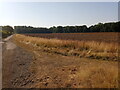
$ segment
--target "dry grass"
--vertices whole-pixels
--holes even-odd
[[[36,37],[32,37],[18,34],[15,34],[13,38],[16,43],[26,49],[26,48],[30,50],[35,53],[35,58],[36,58],[31,65],[31,70],[35,72],[35,78],[33,79],[35,83],[28,87],[35,88],[59,88],[63,87],[76,88],[118,88],[118,62],[101,60],[95,60],[97,59],[100,59],[113,60],[117,59],[117,44],[113,43],[100,42],[92,41],[94,42],[88,41],[80,41],[66,40],[52,39],[48,39]],[[38,82],[36,80],[36,78],[41,80],[42,79],[44,81]],[[58,54],[67,55],[72,55],[70,56],[66,56],[56,55]],[[45,53],[40,51],[42,50],[42,51],[51,52],[49,53]],[[90,58],[96,58],[94,60],[88,59]],[[81,58],[78,57],[88,57],[89,58]],[[47,80],[44,78],[49,77]],[[56,54],[50,54],[52,53],[58,53]],[[75,56],[79,56],[77,57],[73,57]],[[47,86],[45,85],[47,82]]]
[[[103,61],[97,60],[92,60],[84,58],[75,57],[71,56],[63,56],[54,54],[42,53],[38,51],[37,51],[40,56],[36,55],[36,59],[37,58],[34,62],[35,63],[31,68],[36,72],[35,77],[43,80],[43,82],[40,82],[33,84],[34,88],[62,88],[60,87],[67,88],[118,88],[118,64],[117,62],[109,61],[101,60]],[[46,80],[45,82],[45,77],[50,77]],[[46,86],[43,84],[48,83],[48,85]]]
[[[93,58],[100,59],[111,60],[109,59],[113,60],[117,60],[118,56],[118,44],[114,42],[113,43],[111,42],[112,43],[103,42],[91,41],[87,41],[67,40],[54,39],[52,38],[50,39],[35,37],[28,36],[17,34],[15,36],[14,34],[14,39],[19,42],[22,43],[26,44],[27,45],[31,45],[42,50],[47,52],[60,54],[65,55],[71,55],[83,57]]]

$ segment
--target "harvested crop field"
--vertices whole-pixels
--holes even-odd
[[[107,42],[111,43],[112,42],[119,42],[118,38],[118,34],[120,33],[110,32],[104,32],[100,33],[57,33],[43,34],[24,34],[26,35],[36,37],[46,38],[50,39],[48,38],[53,38],[65,40],[79,40],[82,41],[80,40],[85,41],[94,41]]]
[[[31,34],[19,35],[19,34],[15,36],[15,38],[18,42],[27,44],[31,45],[35,45],[37,49],[40,48],[41,48],[41,50],[46,52],[59,54],[67,56],[71,55],[74,56],[84,57],[97,59],[110,60],[118,60],[118,42],[117,44],[118,37],[118,33],[111,33],[111,35],[110,37],[110,33],[89,33],[91,34],[85,33],[77,33],[79,34],[73,33],[75,34],[71,33],[60,33],[62,34],[58,33],[59,34],[55,33],[57,34]],[[77,35],[80,37],[76,38],[80,40],[76,40],[77,39],[73,38],[78,36]],[[75,39],[75,40],[72,40],[68,38],[70,38]],[[103,42],[102,40],[103,38]],[[85,37],[82,37],[83,36]]]
[[[88,41],[82,41],[66,40],[52,39],[48,39],[44,38],[27,36],[19,34],[17,34],[13,36],[13,41],[16,45],[25,49],[31,52],[33,52],[34,56],[34,59],[31,64],[29,68],[31,73],[32,71],[33,73],[32,80],[29,77],[25,82],[27,81],[28,83],[24,85],[24,87],[39,88],[66,88],[117,88],[119,83],[118,82],[118,62],[116,61],[112,61],[117,58],[115,57],[118,56],[114,53],[118,51],[111,52],[114,50],[116,50],[114,46],[114,45],[106,43],[105,42],[100,44],[100,43]],[[33,84],[30,84],[29,81],[34,81],[33,82]],[[21,79],[16,82],[18,85]],[[92,47],[86,48],[86,47],[90,46]]]

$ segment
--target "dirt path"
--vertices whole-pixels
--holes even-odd
[[[3,49],[3,59],[2,57],[3,62],[1,63],[3,63],[2,72],[3,77],[1,78],[3,79],[2,84],[3,88],[12,88],[16,86],[13,84],[16,84],[12,82],[14,81],[15,83],[15,81],[18,77],[22,77],[23,75],[27,75],[28,73],[28,67],[32,59],[32,54],[15,45],[12,41],[11,43],[11,40],[8,40],[8,42],[7,40],[5,44],[4,42]],[[23,84],[23,82],[21,81],[18,86],[21,87],[19,86]]]
[[[18,44],[14,44],[11,40],[7,40],[3,47],[3,88],[60,88],[62,87],[67,88],[65,87],[72,88],[100,88],[114,88],[118,86],[117,84],[118,74],[118,63],[116,62],[99,60],[95,60],[83,58],[76,57],[70,56],[65,56],[54,54],[41,52],[41,51],[34,50],[34,51],[29,48],[22,46]]]

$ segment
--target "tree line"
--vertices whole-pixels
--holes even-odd
[[[53,33],[47,28],[37,28],[29,26],[14,26],[14,29],[15,33]]]
[[[6,37],[13,34],[14,33],[79,33],[94,32],[119,32],[120,21],[118,22],[103,23],[105,24],[101,23],[99,23],[95,25],[93,25],[89,27],[85,26],[87,25],[79,26],[66,26],[62,27],[64,26],[59,26],[55,27],[55,26],[48,28],[37,27],[25,26],[14,26],[14,30],[13,27],[9,26],[2,26],[2,31],[1,30],[0,32],[2,32],[2,35],[4,37]]]
[[[85,26],[87,25],[79,26],[66,26],[62,27],[64,26],[59,26],[55,27],[55,26],[48,28],[40,28],[42,27],[37,28],[29,26],[16,26],[14,27],[15,33],[79,33],[84,32],[82,33],[89,32],[119,32],[119,29],[118,29],[120,25],[120,22],[113,22],[109,23],[106,23],[102,24],[104,23],[99,23],[95,25],[93,25],[89,27]]]

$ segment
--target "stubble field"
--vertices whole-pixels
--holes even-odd
[[[63,87],[90,88],[117,88],[118,86],[118,63],[117,61],[119,60],[118,53],[118,33],[83,33],[75,34],[71,33],[67,34],[63,33],[59,34],[54,34],[17,34],[13,36],[13,40],[16,44],[17,45],[24,48],[25,49],[29,50],[35,54],[34,58],[36,58],[32,63],[31,70],[34,71],[35,78],[41,78],[41,76],[45,76],[42,74],[47,73],[48,78],[49,76],[51,80],[46,81],[45,86],[42,82],[37,82],[30,87],[39,87],[37,88],[45,87]],[[59,78],[54,79],[55,74]],[[70,71],[72,68],[72,73],[69,73],[69,69]],[[60,80],[58,81],[53,82],[55,81],[54,80]],[[72,76],[70,75],[74,75],[74,77]],[[47,86],[46,85],[47,82]]]
[[[118,35],[120,33],[114,33],[108,32],[110,33],[62,33],[44,34],[27,34],[21,35],[17,34],[16,36],[17,40],[18,40],[25,43],[30,43],[34,45],[38,48],[41,48],[42,51],[51,53],[60,54],[66,56],[74,56],[90,58],[95,59],[112,60],[118,60],[118,48],[119,44]]]
[[[93,41],[106,42],[110,42],[108,43],[114,42],[118,42],[119,41],[118,38],[118,34],[120,33],[110,32],[102,32],[104,33],[100,32],[102,33],[57,33],[43,34],[24,34],[26,35],[34,37],[47,38],[49,39],[52,38],[66,40],[72,40],[87,41]]]

